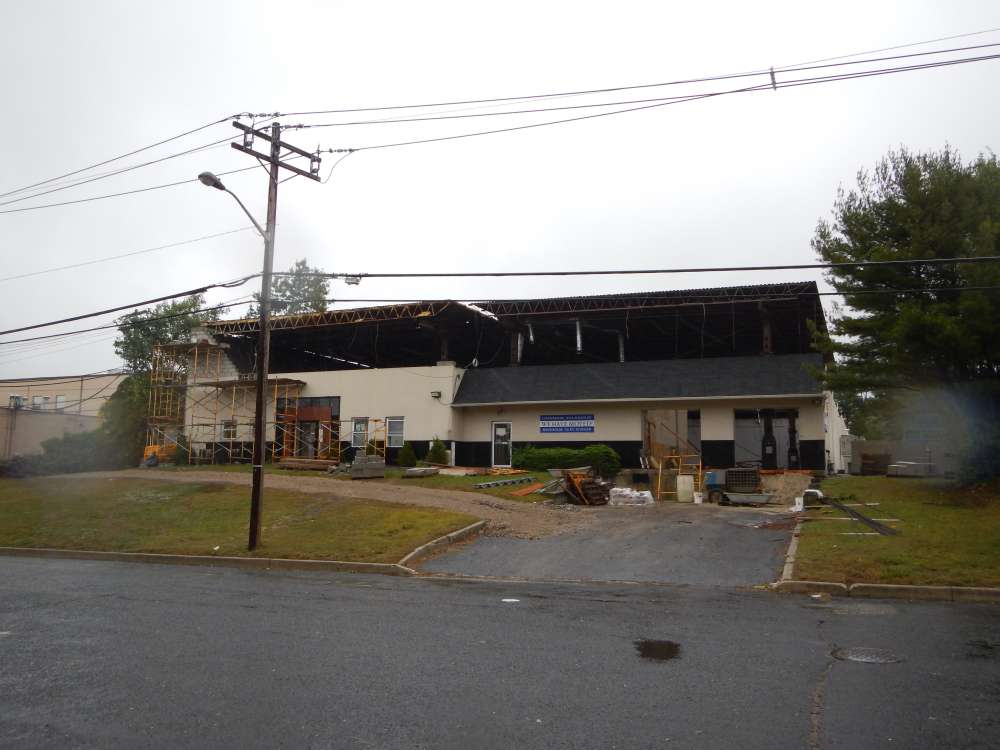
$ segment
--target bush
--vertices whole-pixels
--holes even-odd
[[[396,462],[399,467],[412,467],[416,466],[417,460],[414,450],[410,442],[406,441],[398,453]]]
[[[0,477],[21,477],[50,474],[71,473],[120,468],[124,466],[119,454],[112,448],[107,437],[101,429],[88,432],[72,434],[46,440],[40,443],[44,453],[37,455],[18,456],[0,463]]]
[[[593,444],[580,449],[553,447],[555,448],[543,448],[527,445],[514,450],[512,464],[517,468],[540,471],[557,468],[569,468],[583,466],[592,466],[601,477],[612,477],[621,470],[621,459],[615,450],[604,444]]]
[[[425,459],[428,463],[437,464],[444,464],[448,463],[447,450],[444,444],[439,438],[435,437],[432,442]]]

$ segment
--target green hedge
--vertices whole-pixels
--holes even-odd
[[[398,453],[396,461],[397,465],[401,467],[415,467],[417,463],[417,459],[412,444],[408,441],[406,441]]]
[[[602,477],[612,477],[621,470],[621,458],[615,450],[604,444],[592,444],[581,449],[565,448],[542,448],[530,445],[515,449],[513,453],[513,467],[539,471],[557,468],[569,468],[583,466],[592,466]]]

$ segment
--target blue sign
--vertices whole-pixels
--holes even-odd
[[[594,433],[596,420],[593,414],[562,414],[560,415],[540,415],[539,420],[539,429],[541,433]]]

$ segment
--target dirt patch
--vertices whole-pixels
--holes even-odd
[[[783,474],[765,475],[761,479],[763,489],[767,492],[774,492],[774,497],[772,502],[786,506],[792,505],[796,497],[802,496],[803,492],[808,489],[812,480],[811,476],[805,474],[785,473]]]
[[[404,486],[382,483],[337,480],[332,478],[268,474],[265,478],[265,487],[322,495],[329,501],[364,499],[435,508],[472,515],[488,522],[485,533],[489,535],[533,538],[575,531],[594,522],[594,515],[588,512],[568,513],[540,504],[529,504],[478,493],[427,488],[408,484]],[[216,483],[250,486],[251,476],[239,473],[206,471],[164,471],[153,469],[132,469],[113,472],[100,472],[72,475],[81,478],[135,478],[199,484]]]

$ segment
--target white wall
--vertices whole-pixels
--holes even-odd
[[[834,472],[847,471],[851,458],[850,454],[843,454],[841,450],[841,436],[849,434],[849,430],[833,396],[832,392],[828,391],[824,393],[823,417],[825,432],[826,447],[833,465]]]
[[[275,377],[295,378],[307,382],[299,396],[307,397],[340,396],[340,420],[347,420],[357,417],[382,418],[393,416],[404,416],[404,440],[430,440],[436,437],[446,441],[458,439],[454,410],[450,407],[462,370],[453,363],[441,363],[435,366],[338,371],[273,373]],[[441,398],[431,397],[433,391],[441,391]]]

